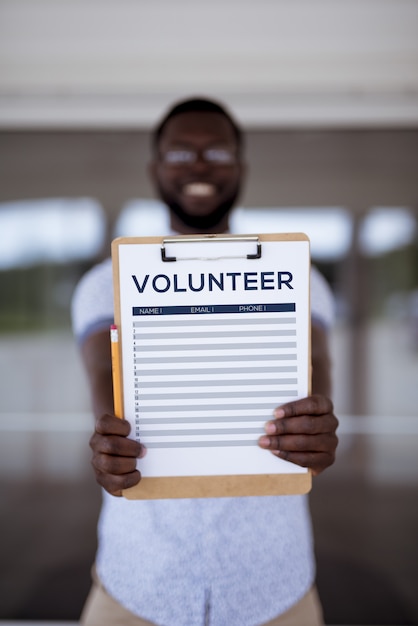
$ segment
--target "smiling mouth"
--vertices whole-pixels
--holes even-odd
[[[216,188],[213,184],[201,182],[193,182],[185,185],[182,190],[184,195],[191,197],[198,197],[202,198],[214,196],[216,192]]]

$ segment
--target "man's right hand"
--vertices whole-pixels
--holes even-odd
[[[139,443],[127,437],[130,431],[130,426],[129,422],[109,414],[104,414],[96,422],[95,431],[90,440],[90,446],[93,452],[92,463],[95,473],[97,482],[112,495],[121,496],[123,490],[135,485],[141,480],[141,474],[136,468],[137,459],[145,455],[147,449]]]

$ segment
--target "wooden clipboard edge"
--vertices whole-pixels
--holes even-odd
[[[312,483],[311,472],[309,470],[303,473],[289,474],[266,474],[254,475],[173,477],[144,478],[136,485],[123,491],[123,496],[128,499],[134,500],[198,498],[232,497],[295,495],[307,494],[311,489]]]
[[[307,494],[312,488],[312,476],[309,470],[303,473],[218,476],[173,477],[143,478],[138,484],[131,488],[123,491],[123,496],[128,499],[135,500],[223,497],[239,497]],[[111,246],[113,271],[115,311],[114,310],[115,323],[119,329],[121,323],[119,267],[119,246],[127,244],[162,244],[164,240],[172,237],[120,237],[113,240]],[[237,238],[249,236],[258,236],[260,241],[310,241],[308,236],[303,233],[269,233],[265,234],[254,234],[236,235]],[[310,372],[308,384],[309,393],[311,393],[311,375],[312,371],[311,356],[311,326],[309,322],[309,364]],[[202,237],[202,235],[189,235],[181,238],[192,240]],[[223,239],[223,235],[211,235],[210,239],[215,241]],[[122,342],[119,340],[119,350],[122,351]],[[122,354],[120,354],[122,364]]]
[[[294,232],[290,233],[269,233],[261,234],[257,233],[233,234],[210,234],[174,235],[156,236],[134,237],[119,237],[113,240],[111,245],[112,251],[112,258],[117,255],[117,250],[120,245],[131,244],[162,244],[165,239],[174,239],[178,238],[184,240],[189,240],[192,242],[196,239],[206,239],[215,242],[224,239],[241,239],[249,237],[258,237],[260,241],[300,241],[302,240],[309,241],[309,237],[305,233],[299,232]]]

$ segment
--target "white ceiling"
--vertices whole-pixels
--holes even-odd
[[[0,0],[0,127],[149,127],[173,99],[195,94],[214,96],[228,102],[246,127],[329,126],[416,126],[418,121],[418,0],[209,0]]]

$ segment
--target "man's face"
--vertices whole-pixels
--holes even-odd
[[[223,115],[217,113],[191,112],[177,115],[168,121],[161,136],[158,153],[152,165],[152,173],[157,192],[170,209],[172,216],[172,224],[183,227],[182,230],[200,232],[204,231],[221,232],[228,227],[228,215],[239,194],[242,170],[236,139],[231,125]]]

